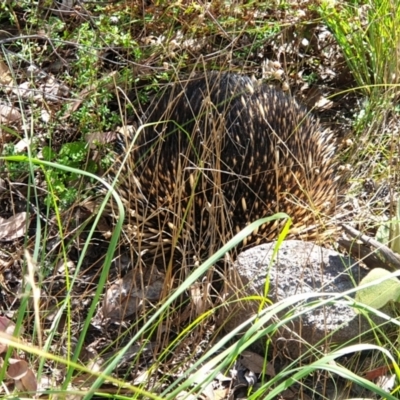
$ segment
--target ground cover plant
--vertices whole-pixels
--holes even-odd
[[[332,381],[339,399],[366,393],[371,398],[398,398],[398,338],[389,337],[380,327],[372,326],[377,342],[334,348],[322,355],[317,348],[295,360],[275,360],[270,337],[282,326],[295,318],[291,306],[303,300],[301,296],[271,305],[267,295],[242,301],[258,301],[261,312],[246,323],[244,336],[223,333],[217,317],[224,305],[222,296],[210,283],[219,272],[213,266],[265,219],[249,226],[179,282],[141,266],[134,250],[129,247],[124,208],[108,172],[113,169],[118,138],[126,132],[133,132],[161,89],[171,82],[181,81],[195,71],[228,71],[252,76],[291,93],[309,107],[338,138],[340,167],[347,189],[340,199],[341,222],[348,222],[367,235],[373,236],[389,223],[396,225],[399,150],[398,63],[400,5],[387,1],[211,1],[140,1],[92,2],[10,1],[0,5],[0,303],[1,397],[96,398],[238,398],[332,398]],[[126,301],[135,280],[147,280],[155,295],[146,307],[138,300]],[[271,351],[263,357],[250,351],[249,344],[262,337]],[[115,218],[104,217],[101,213],[113,199]],[[361,313],[381,313],[361,304],[355,304]],[[309,306],[338,301],[339,297],[329,296]],[[134,265],[141,267],[139,277],[131,274]],[[285,214],[273,217],[287,221]],[[284,241],[287,225],[279,239]],[[245,379],[238,376],[247,368]],[[395,270],[388,279],[397,279]]]

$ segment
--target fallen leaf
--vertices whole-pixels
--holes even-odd
[[[27,212],[22,212],[14,215],[8,219],[0,218],[0,240],[8,241],[16,239],[22,237],[26,234],[27,227],[26,220]]]
[[[67,86],[60,82],[52,76],[49,75],[48,78],[44,84],[40,85],[40,95],[35,96],[36,100],[40,100],[43,95],[45,99],[53,103],[58,103],[64,98],[68,98],[70,90]]]
[[[8,332],[9,326],[14,323],[11,320],[4,316],[0,316],[0,332],[5,332],[12,335],[13,331],[13,328],[11,332],[9,330]]]
[[[26,139],[22,139],[16,143],[15,147],[15,151],[20,153],[26,150],[30,144],[30,140]]]
[[[17,389],[21,391],[35,393],[37,390],[37,381],[35,376],[33,372],[29,367],[28,363],[24,360],[19,359],[15,359],[9,358],[9,366],[7,370],[7,376],[10,378],[15,380],[15,385]]]
[[[229,390],[228,388],[224,389],[220,389],[214,390],[214,400],[219,400],[226,399],[228,398]]]
[[[103,303],[102,312],[104,317],[117,321],[142,311],[146,305],[159,300],[164,287],[164,275],[156,269],[150,269],[143,273],[135,270],[127,274],[124,278],[120,279],[107,290]]]
[[[117,138],[117,136],[116,132],[109,131],[111,132],[94,132],[87,135],[85,137],[87,143],[90,144],[93,149],[97,147],[97,145],[102,145],[114,142]]]
[[[393,368],[393,364],[389,364],[381,367],[376,368],[365,373],[364,375],[365,379],[372,381],[379,377],[387,375]]]
[[[250,351],[243,351],[241,354],[240,360],[244,367],[257,374],[263,372],[266,364],[266,369],[265,373],[270,376],[275,377],[275,372],[272,362],[265,363],[265,359],[261,356],[257,354]]]
[[[26,81],[24,82],[23,82],[17,86],[14,87],[12,91],[14,94],[22,98],[27,99],[31,99],[33,96],[33,92],[32,90],[30,81]]]
[[[397,375],[395,374],[390,374],[392,375],[387,375],[378,377],[375,382],[376,385],[386,392],[389,393],[392,391],[396,384],[397,379]]]
[[[0,104],[0,123],[4,123],[3,124],[15,122],[21,120],[21,115],[20,111],[16,108],[15,107],[3,104]]]
[[[183,399],[194,400],[198,398],[198,397],[185,391],[181,391],[176,397],[177,400]]]
[[[8,86],[11,85],[12,81],[12,76],[7,64],[2,60],[0,58],[0,85],[4,86]]]
[[[0,316],[0,332],[4,332],[6,335],[13,336],[15,326],[14,322],[10,320],[6,317],[4,316]],[[0,341],[0,354],[5,352],[8,348],[8,345],[1,343],[1,338]]]
[[[193,284],[190,288],[190,294],[191,302],[194,304],[196,312],[196,316],[202,315],[207,309],[210,305],[209,295],[209,291],[210,285],[206,280],[202,282],[197,282]]]
[[[23,390],[28,392],[35,393],[36,393],[37,389],[37,381],[35,375],[31,369],[28,369],[26,373],[22,378],[20,381],[21,382],[24,389]]]
[[[17,380],[19,380],[27,373],[28,369],[28,363],[24,360],[22,360],[10,358],[8,361],[9,362],[9,366],[7,370],[7,373],[8,377]]]

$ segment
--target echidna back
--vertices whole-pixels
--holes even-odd
[[[126,151],[131,148],[124,174],[120,177],[119,188],[121,195],[129,209],[131,243],[141,252],[145,251],[168,258],[173,248],[175,254],[189,252],[200,257],[208,257],[249,223],[277,212],[285,212],[293,218],[292,234],[312,238],[321,233],[312,227],[331,212],[335,202],[336,186],[333,155],[335,148],[333,138],[322,130],[318,120],[313,118],[290,96],[240,75],[211,73],[206,75],[177,83],[167,89],[158,101],[149,107],[143,130],[139,129],[133,146],[129,137],[125,144]],[[276,238],[281,225],[277,223],[265,225],[248,237],[243,246],[265,242]]]

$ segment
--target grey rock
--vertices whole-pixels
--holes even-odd
[[[259,246],[241,253],[230,271],[227,307],[228,311],[223,316],[226,330],[230,331],[258,312],[259,301],[242,300],[238,302],[230,301],[248,296],[260,295],[264,293],[267,275],[270,279],[268,297],[274,303],[301,293],[315,294],[316,292],[331,293],[343,293],[355,287],[368,272],[351,258],[335,251],[323,248],[313,243],[293,240],[287,240],[280,246],[276,260],[271,263],[271,259],[276,242]],[[276,334],[272,336],[274,346],[294,358],[311,346],[320,350],[329,349],[331,344],[352,344],[372,336],[370,322],[346,303],[345,299],[340,299],[306,312],[290,322]],[[311,302],[318,301],[318,297],[311,297],[296,304],[293,311],[307,310]],[[264,351],[266,340],[255,343],[251,348],[259,353]],[[386,321],[370,313],[369,317],[376,323],[381,323]],[[277,320],[291,309],[288,309],[276,316]],[[383,312],[390,313],[390,307],[386,307]],[[320,296],[321,301],[330,297]]]

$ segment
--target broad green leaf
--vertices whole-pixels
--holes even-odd
[[[379,309],[381,308],[391,300],[396,301],[400,298],[400,281],[396,277],[392,277],[390,272],[381,268],[375,268],[360,282],[359,287],[381,279],[387,275],[388,279],[367,288],[359,290],[356,294],[356,300],[369,306]]]
[[[56,153],[48,146],[44,146],[42,150],[43,158],[48,161],[50,161],[56,158]]]
[[[379,242],[384,244],[388,246],[392,250],[400,255],[400,198],[398,199],[396,210],[396,218],[386,222],[382,223],[378,229],[376,234],[376,238]]]
[[[393,221],[392,229],[392,233],[391,237],[392,241],[391,248],[394,252],[399,253],[400,253],[400,197],[397,202],[396,213],[396,221]]]
[[[376,240],[383,244],[388,245],[390,238],[390,222],[385,222],[381,224],[378,229],[375,236]]]

